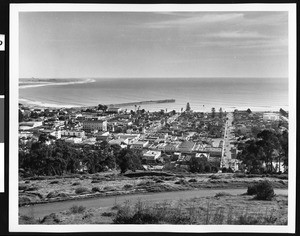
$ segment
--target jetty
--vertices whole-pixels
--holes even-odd
[[[143,105],[150,104],[167,103],[174,103],[175,101],[175,99],[166,99],[162,100],[150,100],[146,101],[132,102],[125,103],[113,104],[107,104],[108,107],[122,107],[126,106]]]

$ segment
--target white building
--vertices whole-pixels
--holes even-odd
[[[76,137],[71,137],[64,140],[66,141],[64,142],[77,144],[79,143],[82,143],[82,138]]]
[[[62,136],[75,137],[85,137],[85,131],[81,131],[69,130],[62,130],[61,133]]]
[[[107,121],[105,120],[84,120],[83,123],[83,130],[87,132],[90,132],[94,130],[103,131],[107,131]]]
[[[281,118],[280,117],[279,113],[264,113],[263,116],[263,120],[266,121],[270,121],[268,120],[273,121],[277,121]]]

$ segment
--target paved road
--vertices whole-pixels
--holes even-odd
[[[233,119],[233,114],[234,113],[230,112],[226,114],[228,119],[225,124],[225,129],[223,143],[222,159],[221,163],[221,167],[225,167],[228,168],[229,166],[229,162],[231,159],[231,148],[235,146],[231,144],[230,143],[234,137],[234,135],[232,132],[234,128],[233,128],[232,124],[234,117]]]
[[[246,192],[246,189],[203,189],[201,190],[191,190],[187,191],[167,192],[155,193],[139,194],[131,195],[115,196],[100,198],[73,200],[61,202],[42,204],[20,207],[19,210],[19,214],[24,215],[32,216],[32,215],[36,218],[42,218],[46,215],[53,213],[67,210],[74,205],[87,207],[88,208],[110,208],[116,204],[121,204],[128,200],[133,203],[140,200],[150,202],[159,202],[175,200],[195,198],[196,197],[202,197],[213,196],[219,192],[227,192],[233,195],[242,194]],[[287,195],[289,190],[285,189],[275,189],[275,194],[282,194]]]

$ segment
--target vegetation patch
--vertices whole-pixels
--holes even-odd
[[[188,182],[193,183],[197,182],[197,180],[195,179],[189,179]]]
[[[70,206],[69,213],[78,214],[82,214],[84,211],[85,213],[86,207],[74,205],[71,207]]]
[[[100,192],[102,190],[98,187],[93,187],[92,190],[92,192]]]
[[[226,192],[219,192],[214,196],[217,197],[230,196],[231,196],[231,194]]]
[[[78,194],[86,193],[89,192],[88,188],[84,187],[79,187],[75,189],[75,193]]]
[[[51,214],[44,217],[41,221],[42,224],[57,224],[61,222],[61,220],[59,216],[57,215],[59,214],[52,213]]]
[[[256,195],[256,199],[259,200],[266,200],[270,201],[275,196],[273,187],[269,181],[261,181],[260,183],[256,184],[257,193]]]
[[[257,193],[257,185],[251,184],[250,186],[249,184],[247,191],[247,195],[256,195]]]
[[[127,184],[123,186],[124,187],[122,188],[127,190],[133,188],[133,185]]]

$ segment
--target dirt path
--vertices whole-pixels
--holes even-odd
[[[169,192],[153,193],[141,194],[106,197],[102,198],[84,199],[67,201],[61,202],[42,204],[20,207],[19,210],[19,214],[22,215],[33,216],[33,217],[42,219],[45,216],[50,214],[67,210],[74,205],[81,206],[88,208],[110,208],[117,204],[121,204],[125,202],[125,201],[129,201],[133,203],[140,200],[150,202],[158,202],[174,200],[186,199],[198,197],[206,197],[213,196],[219,192],[226,192],[235,195],[246,193],[246,189],[213,189],[205,190],[193,190],[185,191]],[[280,194],[287,195],[289,190],[285,189],[275,189],[275,194]]]

